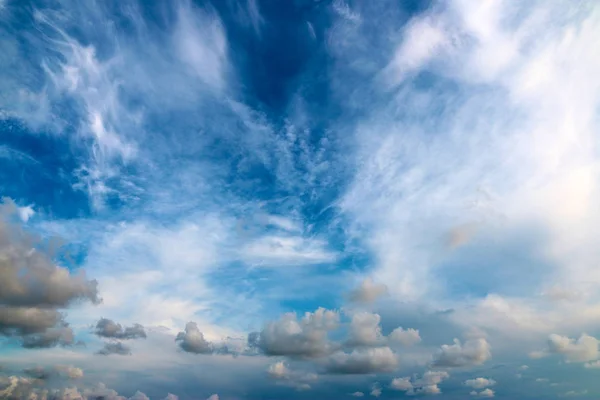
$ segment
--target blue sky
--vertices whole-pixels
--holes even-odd
[[[0,399],[241,399],[366,398],[397,399],[409,397],[531,399],[598,398],[600,358],[599,202],[600,8],[596,1],[409,1],[291,0],[140,1],[0,0],[0,319]]]

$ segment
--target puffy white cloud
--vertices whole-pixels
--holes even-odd
[[[479,376],[478,378],[467,380],[463,383],[467,386],[471,387],[475,389],[482,389],[496,384],[496,380],[480,377]]]
[[[299,321],[295,313],[287,313],[282,315],[278,321],[269,322],[260,333],[251,334],[248,341],[250,345],[258,348],[268,355],[298,357],[320,357],[331,353],[336,348],[328,339],[328,332],[338,328],[340,317],[338,312],[319,308],[313,313],[307,312]]]
[[[414,345],[418,343],[422,340],[420,336],[419,330],[413,329],[412,328],[404,329],[402,327],[398,327],[392,331],[388,337],[392,343],[399,343],[405,346],[410,346]]]
[[[441,350],[434,361],[433,365],[439,367],[460,367],[477,365],[481,365],[491,358],[491,347],[485,338],[467,339],[463,345],[458,339],[454,339],[454,345],[442,345]]]
[[[355,392],[354,392],[350,394],[351,396],[356,397],[364,397],[364,393],[359,391]]]
[[[444,380],[449,378],[450,376],[446,371],[428,371],[420,377],[412,377],[394,378],[390,384],[390,388],[395,390],[404,391],[407,395],[426,394],[440,394],[441,390],[438,385]]]
[[[565,359],[570,362],[583,362],[597,360],[600,356],[598,348],[599,343],[597,339],[584,333],[577,339],[572,339],[568,337],[555,334],[550,335],[548,342],[548,352],[564,355]]]
[[[329,358],[326,364],[326,370],[331,373],[348,374],[368,374],[380,372],[392,372],[398,367],[398,359],[396,354],[388,347],[377,347],[375,348],[362,348],[356,349],[349,353],[340,352],[333,355]]]
[[[371,277],[366,277],[361,283],[358,288],[357,288],[350,293],[350,298],[352,301],[370,303],[385,295],[388,294],[388,289],[386,285],[382,283],[377,283],[373,281]]]
[[[381,319],[380,315],[368,312],[359,312],[352,315],[349,330],[349,335],[348,344],[352,346],[375,346],[383,343],[383,336],[381,333],[380,323]]]

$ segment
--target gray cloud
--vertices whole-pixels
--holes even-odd
[[[125,345],[120,342],[108,342],[110,343],[105,343],[103,348],[96,353],[100,355],[109,355],[113,354],[124,355],[131,355],[131,348]]]
[[[83,377],[83,371],[79,368],[74,367],[70,366],[60,365],[49,367],[43,367],[39,366],[31,368],[24,369],[23,372],[27,375],[35,379],[45,380],[55,378],[77,379]]]
[[[22,337],[22,346],[25,348],[43,348],[54,347],[58,345],[67,346],[74,344],[74,334],[72,329],[67,326],[55,327],[49,328],[43,332]]]
[[[207,341],[195,322],[187,322],[184,332],[179,332],[175,340],[179,342],[180,348],[185,351],[196,354],[209,354],[213,353],[215,349],[212,343]]]
[[[440,394],[441,390],[438,385],[440,383],[444,380],[449,378],[450,375],[446,372],[442,371],[428,371],[420,377],[406,377],[393,379],[390,385],[390,388],[395,390],[404,391],[407,395],[426,394]]]
[[[85,299],[96,303],[100,301],[97,290],[97,282],[93,280],[87,280],[84,274],[71,275],[67,269],[55,265],[52,260],[52,255],[39,249],[43,247],[40,238],[24,230],[15,220],[15,216],[18,210],[15,204],[8,199],[4,199],[4,203],[0,207],[0,213],[3,217],[0,221],[0,252],[2,256],[0,260],[0,304],[15,307],[38,307],[42,308],[65,307],[75,301]]]
[[[71,274],[68,269],[55,265],[52,259],[55,252],[51,245],[44,244],[40,238],[24,229],[21,224],[17,205],[6,197],[0,205],[0,335],[20,337],[24,348],[52,347],[58,345],[71,345],[74,341],[73,331],[64,320],[64,315],[57,310],[79,301],[100,302],[97,290],[97,281],[87,280],[84,273]]]
[[[284,356],[306,358],[312,358],[324,356],[332,353],[338,347],[329,341],[328,332],[338,328],[340,316],[338,312],[319,308],[313,313],[306,313],[302,319],[298,320],[295,313],[284,313],[278,321],[269,322],[260,333],[255,332],[250,334],[248,338],[249,346],[257,348],[267,355],[276,356]]]
[[[485,338],[475,338],[469,339],[463,344],[457,339],[454,339],[454,345],[442,345],[441,350],[434,361],[433,366],[438,367],[459,367],[476,365],[480,365],[491,358],[491,352],[489,344]]]
[[[101,318],[96,325],[94,333],[100,337],[125,340],[129,339],[146,338],[146,334],[143,326],[139,324],[135,324],[130,327],[123,327],[119,324],[109,319]]]

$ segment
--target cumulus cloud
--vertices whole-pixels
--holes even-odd
[[[476,378],[468,380],[464,382],[465,385],[471,387],[475,389],[481,389],[486,388],[486,387],[495,385],[496,383],[497,382],[492,379],[485,378],[481,377]]]
[[[487,398],[490,398],[495,396],[495,392],[492,390],[488,388],[479,392],[475,391],[471,391],[470,394],[470,395],[475,396]]]
[[[477,365],[481,365],[491,358],[491,347],[485,338],[467,339],[463,345],[458,339],[454,339],[454,345],[442,345],[441,350],[434,361],[433,365],[437,367],[461,367]]]
[[[359,312],[352,315],[350,322],[348,344],[351,346],[374,346],[384,343],[384,338],[381,332],[380,322],[381,318],[378,314],[367,312]]]
[[[356,349],[349,353],[344,353],[340,352],[333,355],[329,358],[326,364],[326,371],[330,373],[343,374],[369,374],[383,372],[392,372],[398,367],[398,359],[396,354],[388,347],[377,347],[375,348],[362,348]]]
[[[404,329],[401,327],[396,328],[387,336],[383,335],[381,331],[381,318],[379,314],[364,311],[352,313],[348,333],[348,338],[345,345],[352,347],[369,346],[382,346],[398,344],[405,346],[411,346],[421,341],[419,331],[414,329]]]
[[[124,344],[120,342],[110,342],[104,344],[103,348],[99,350],[96,354],[101,355],[109,355],[113,354],[122,355],[131,355],[131,348]]]
[[[398,343],[407,346],[412,346],[422,341],[420,335],[419,330],[413,329],[412,328],[404,329],[402,327],[398,327],[392,331],[388,337],[389,337],[390,342],[394,343]]]
[[[438,385],[443,381],[449,378],[450,376],[447,372],[441,371],[427,371],[420,377],[416,376],[412,377],[394,378],[390,384],[390,388],[395,390],[404,391],[407,395],[426,394],[440,394],[441,390]]]
[[[381,283],[376,283],[370,277],[364,279],[358,287],[350,293],[350,300],[357,302],[362,302],[367,303],[372,302],[385,295],[388,294],[388,289],[386,285]]]
[[[340,317],[338,312],[319,308],[314,313],[308,312],[298,321],[296,313],[287,313],[282,315],[278,321],[269,322],[261,332],[250,334],[248,341],[250,346],[260,349],[264,354],[274,356],[304,357],[309,358],[320,357],[330,354],[336,347],[328,340],[328,332],[338,328]]]
[[[99,299],[97,289],[97,281],[88,281],[83,273],[72,275],[68,269],[57,266],[52,260],[52,255],[46,253],[39,247],[43,245],[40,239],[25,230],[11,219],[16,211],[14,203],[10,199],[5,199],[0,209],[0,252],[2,256],[0,267],[0,304],[11,307],[38,307],[42,308],[65,307],[78,300],[87,300],[97,303]]]
[[[577,339],[572,339],[568,337],[555,334],[550,335],[548,342],[548,352],[563,355],[568,362],[583,362],[595,360],[599,359],[599,354],[598,347],[599,343],[597,339],[584,333]]]
[[[73,275],[65,268],[56,265],[52,260],[53,254],[45,251],[42,240],[23,228],[17,215],[17,206],[9,199],[3,199],[0,209],[0,335],[21,337],[24,347],[29,348],[51,347],[58,345],[71,345],[74,340],[73,330],[64,321],[64,315],[59,312],[59,308],[64,308],[75,302],[85,300],[96,303],[100,301],[97,290],[97,281],[87,279],[83,273]]]
[[[211,354],[215,349],[212,343],[207,341],[195,322],[187,322],[184,332],[179,332],[175,340],[178,341],[181,349],[187,352],[198,354]]]
[[[139,324],[135,324],[130,327],[123,327],[119,324],[109,319],[101,318],[96,325],[94,333],[101,337],[113,339],[129,339],[146,338],[146,334],[143,326]]]
[[[350,395],[354,397],[364,397],[364,393],[359,391],[357,391],[350,394]]]

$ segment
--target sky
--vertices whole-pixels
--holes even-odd
[[[155,0],[0,0],[0,399],[55,400],[255,400],[440,398],[445,399],[597,399],[600,395],[600,46],[600,2],[593,0]]]

